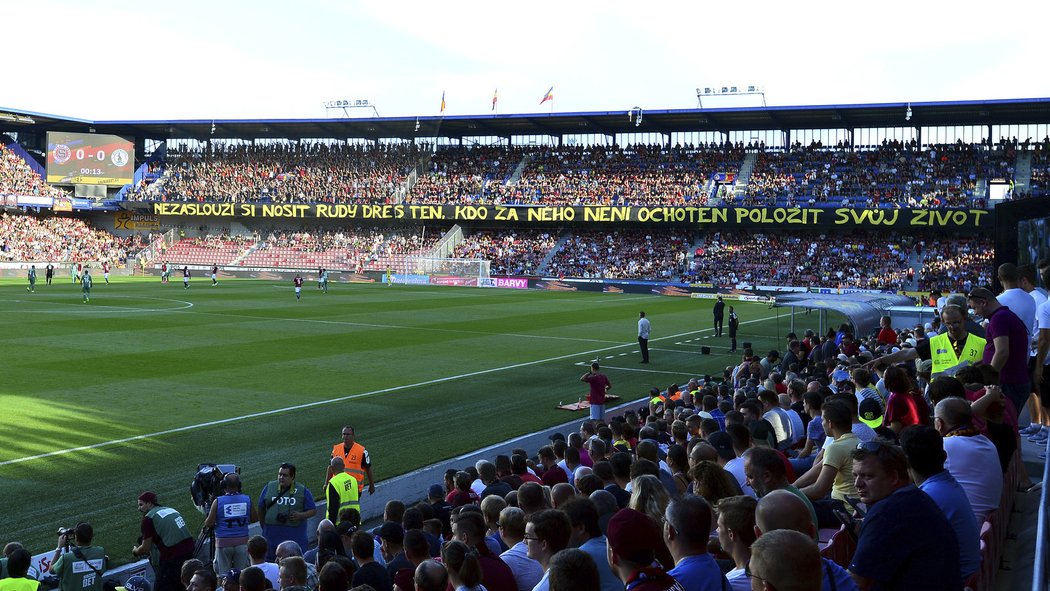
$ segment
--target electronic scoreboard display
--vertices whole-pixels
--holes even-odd
[[[48,148],[46,173],[48,184],[124,186],[133,182],[135,161],[133,143],[118,136],[111,135],[61,132],[48,132],[47,137]]]

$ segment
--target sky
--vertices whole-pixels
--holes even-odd
[[[325,112],[324,101],[367,98],[382,116],[438,116],[443,93],[449,115],[491,114],[493,94],[498,93],[497,114],[696,108],[696,87],[763,86],[767,105],[777,106],[1050,97],[1050,69],[1045,62],[1045,43],[1029,24],[1050,21],[1050,3],[1001,1],[995,3],[959,2],[753,2],[481,1],[412,2],[183,0],[179,2],[38,0],[3,6],[4,38],[7,56],[0,77],[0,107],[96,120],[297,118],[345,117],[342,111]],[[761,106],[762,96],[729,96],[704,99],[704,108]],[[350,110],[351,117],[374,117],[374,111]],[[538,104],[551,86],[554,103]]]

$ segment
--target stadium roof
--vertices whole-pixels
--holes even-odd
[[[37,131],[70,131],[107,133],[129,137],[160,139],[172,138],[205,140],[210,137],[248,140],[267,138],[360,138],[374,140],[384,138],[420,138],[509,137],[513,136],[699,132],[817,129],[840,129],[1039,124],[1050,123],[1050,98],[840,105],[790,106],[702,109],[644,110],[641,125],[630,119],[627,111],[458,116],[293,119],[217,119],[117,121],[95,121],[0,108],[0,132]],[[905,118],[910,107],[911,118]]]

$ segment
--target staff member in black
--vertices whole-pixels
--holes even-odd
[[[737,331],[739,324],[739,320],[734,310],[734,306],[729,306],[729,316],[728,320],[729,336],[731,340],[731,347],[730,352],[736,352],[737,348]]]
[[[714,329],[716,337],[722,336],[723,330],[723,321],[725,304],[721,296],[718,296],[713,308]]]

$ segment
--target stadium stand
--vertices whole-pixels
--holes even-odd
[[[69,192],[54,186],[48,185],[41,176],[34,172],[24,160],[7,147],[0,145],[0,195],[7,195],[48,196],[53,197],[68,196]]]
[[[43,217],[1,214],[0,219],[0,260],[15,261],[84,262],[93,261],[106,261],[118,264],[126,263],[128,256],[145,246],[146,237],[140,234],[120,238],[108,232],[93,227],[81,219],[53,216]]]
[[[216,143],[210,152],[185,146],[169,150],[166,176],[159,194],[147,190],[135,193],[130,198],[141,200],[243,202],[389,203],[394,201],[403,189],[408,174],[416,165],[426,146],[405,143],[366,148],[358,145],[298,144],[270,144],[262,146]]]
[[[760,151],[747,188],[745,205],[814,206],[915,207],[926,208],[957,207],[985,207],[987,201],[975,192],[978,178],[1013,178],[1016,151],[1010,144],[990,150],[971,144],[932,145],[919,150],[915,142],[905,144],[895,140],[873,149],[826,148],[818,143],[804,147],[797,143],[788,151]]]
[[[614,277],[628,279],[648,278],[666,280],[675,280],[681,276],[686,266],[686,258],[690,245],[687,239],[679,236],[665,236],[651,230],[623,231],[589,231],[577,232],[565,240],[560,249],[555,252],[547,270],[550,275],[591,278],[604,277]]]
[[[138,201],[179,201],[371,204],[632,205],[707,205],[825,207],[985,208],[988,179],[1013,179],[1019,154],[1031,154],[1031,182],[1022,196],[1046,194],[1049,161],[1044,144],[1035,144],[1033,150],[1020,149],[1015,141],[1001,140],[993,146],[965,143],[922,145],[889,140],[878,146],[828,146],[796,143],[787,148],[767,148],[761,144],[656,145],[531,147],[513,146],[443,146],[436,150],[428,144],[396,143],[373,146],[337,144],[214,144],[210,154],[198,147],[171,147],[164,162],[150,162],[140,181],[126,192],[126,199]],[[23,166],[18,185],[25,191],[52,191]],[[5,156],[17,168],[18,158],[8,151]],[[754,161],[746,174],[740,174],[749,158]]]

